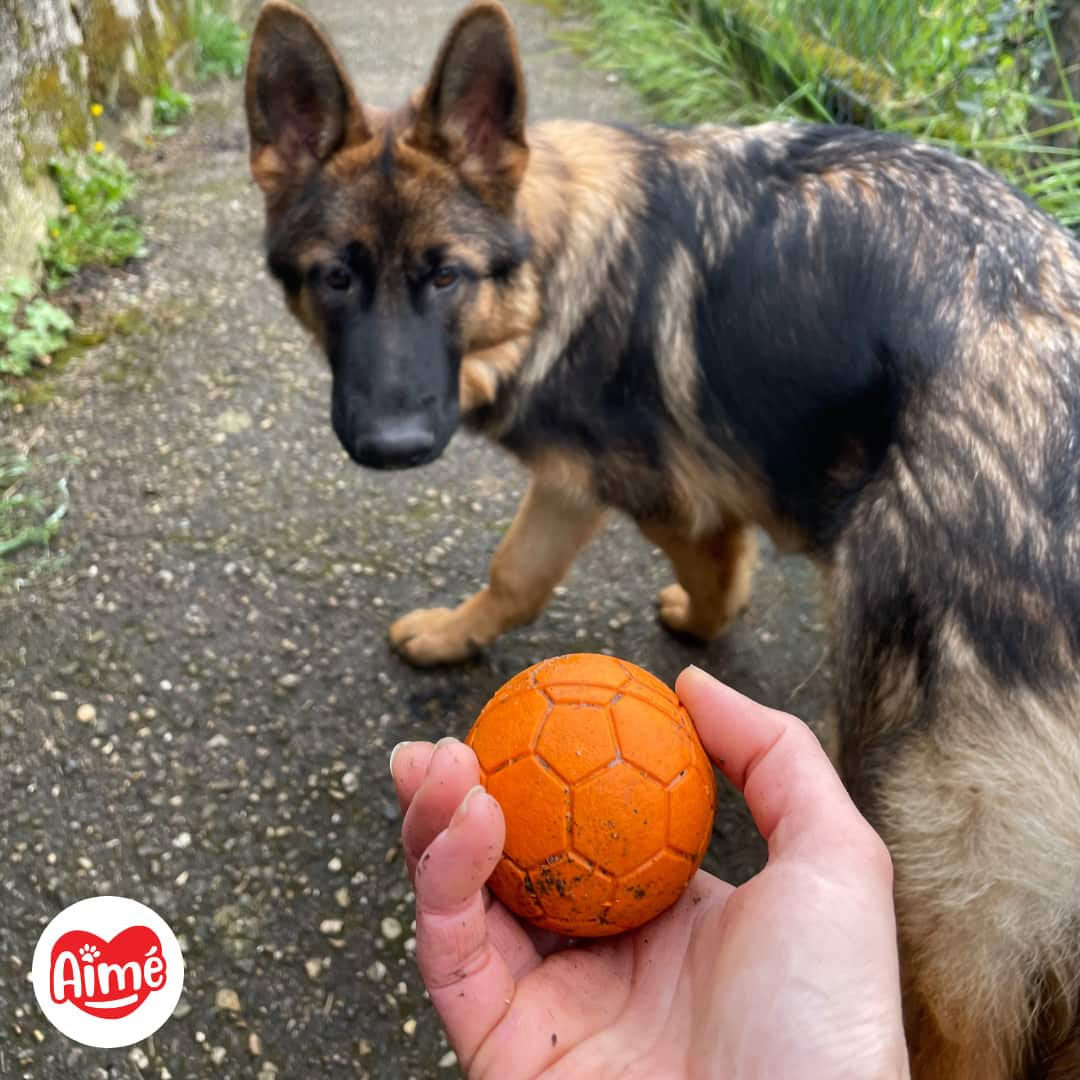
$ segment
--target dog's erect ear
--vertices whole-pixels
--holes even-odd
[[[409,141],[420,150],[449,162],[486,201],[505,213],[510,207],[528,159],[525,131],[526,96],[514,31],[507,15],[498,3],[475,3],[460,16],[443,43],[430,80],[422,95]]]
[[[256,183],[271,196],[304,179],[345,144],[365,141],[370,137],[359,102],[332,46],[309,16],[282,0],[271,0],[261,9],[252,37],[245,82],[245,97],[250,139],[251,170]]]

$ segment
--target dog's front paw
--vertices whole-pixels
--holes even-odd
[[[414,610],[393,623],[389,631],[390,644],[411,664],[422,667],[463,661],[478,653],[478,646],[470,637],[457,611],[445,608]]]

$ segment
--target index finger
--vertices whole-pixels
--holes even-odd
[[[759,831],[768,844],[771,857],[799,844],[812,846],[817,851],[843,843],[866,843],[884,851],[884,847],[859,813],[815,735],[800,719],[758,704],[692,665],[681,673],[676,683],[677,693],[690,714],[709,758],[743,794]]]

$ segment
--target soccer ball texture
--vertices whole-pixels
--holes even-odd
[[[488,883],[500,901],[518,915],[543,928],[573,937],[602,936],[636,928],[654,918],[677,901],[699,866],[710,840],[716,796],[713,771],[687,713],[671,689],[638,666],[605,655],[574,654],[539,662],[508,681],[486,705],[466,740],[478,757],[484,786],[500,803],[507,823],[504,853]]]

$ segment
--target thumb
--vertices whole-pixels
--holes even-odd
[[[689,667],[680,674],[675,687],[694,724],[712,761],[743,794],[758,829],[768,845],[771,859],[795,848],[826,854],[852,842],[873,849],[889,863],[883,844],[859,813],[815,735],[803,722],[790,715],[763,706],[738,693],[696,667]]]

